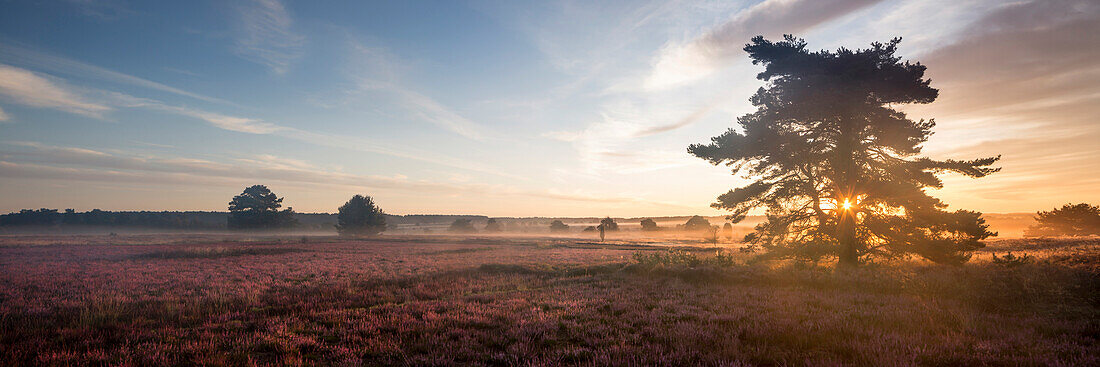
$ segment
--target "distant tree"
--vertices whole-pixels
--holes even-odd
[[[641,229],[643,231],[656,231],[660,230],[660,229],[654,220],[649,218],[647,218],[640,221]]]
[[[1077,236],[1100,235],[1100,206],[1095,206],[1084,203],[1079,204],[1068,204],[1050,211],[1038,211],[1036,218],[1037,224],[1029,227],[1025,232],[1025,236],[1031,237],[1040,236]]]
[[[387,228],[386,224],[385,213],[375,204],[370,196],[355,195],[344,204],[338,208],[337,223],[335,226],[340,235],[351,236],[374,236],[380,234]]]
[[[463,218],[457,218],[450,226],[448,231],[455,233],[476,233],[477,231],[474,227],[471,220]]]
[[[718,243],[718,236],[719,226],[708,226],[708,228],[704,229],[705,238],[706,242],[713,243]]]
[[[231,229],[265,229],[288,228],[297,224],[292,208],[279,211],[283,198],[279,198],[264,185],[255,185],[247,188],[239,195],[235,196],[229,204],[230,215],[227,220],[227,227]]]
[[[727,222],[728,223],[724,223],[722,230],[722,235],[727,238],[731,240],[733,239],[733,228],[732,224]]]
[[[688,219],[688,221],[683,225],[683,229],[687,231],[710,231],[712,227],[710,223],[706,218],[696,215]]]
[[[593,232],[597,231],[597,227],[595,226],[587,226],[581,231],[584,232]]]
[[[569,226],[564,223],[560,220],[553,220],[550,225],[550,228],[551,232],[565,232],[569,230]]]
[[[1000,170],[990,167],[999,157],[970,160],[935,160],[917,156],[936,123],[932,121],[912,121],[892,106],[910,103],[931,103],[939,94],[923,77],[926,66],[901,61],[895,54],[900,38],[862,50],[809,51],[804,40],[788,36],[776,43],[757,36],[745,48],[754,64],[763,65],[765,70],[756,76],[767,83],[750,100],[757,110],[738,118],[739,129],[730,129],[707,144],[692,144],[687,151],[716,165],[726,164],[755,182],[720,195],[712,207],[729,210],[732,222],[742,221],[751,209],[766,208],[766,221],[744,240],[767,249],[770,257],[812,260],[835,256],[841,266],[854,266],[869,257],[895,258],[913,254],[938,263],[960,263],[968,260],[972,251],[984,246],[980,241],[993,235],[979,212],[960,210],[948,213],[946,204],[926,194],[925,189],[942,187],[938,173],[954,172],[973,177],[982,177]]]
[[[502,228],[500,224],[495,218],[491,218],[489,219],[488,219],[487,223],[484,229],[485,232],[501,232]]]
[[[606,231],[618,231],[619,229],[618,225],[615,220],[609,217],[605,217],[607,218],[602,219],[599,226],[601,227]]]

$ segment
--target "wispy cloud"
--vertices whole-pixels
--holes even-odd
[[[22,69],[0,64],[0,94],[17,103],[37,107],[50,108],[104,119],[104,114],[119,108],[143,108],[190,117],[203,121],[219,129],[250,134],[273,135],[321,146],[373,153],[402,158],[448,167],[517,179],[526,179],[480,164],[392,146],[384,142],[364,138],[302,130],[252,117],[233,116],[201,109],[168,104],[154,99],[137,97],[121,93],[97,89],[72,87],[58,78],[38,74]],[[429,112],[445,115],[447,110],[437,106],[433,107],[430,99],[411,98],[424,105]]]
[[[225,179],[235,183],[243,179],[254,180],[258,179],[283,182],[313,183],[322,185],[363,186],[398,188],[400,179],[384,176],[356,175],[326,170],[303,161],[282,158],[270,155],[259,155],[222,162],[186,157],[160,157],[101,151],[82,148],[53,146],[34,142],[6,142],[20,149],[7,149],[2,152],[9,160],[6,173],[0,171],[0,175],[10,177],[9,173],[15,170],[38,178],[82,180],[127,179],[136,178],[170,182],[184,176]],[[168,174],[172,179],[162,180]]]
[[[277,74],[283,74],[287,72],[294,61],[301,57],[305,38],[292,30],[293,21],[284,4],[277,0],[248,0],[238,8],[240,34],[236,41],[237,53],[247,59],[267,66]]]
[[[580,131],[551,132],[543,134],[544,137],[572,143],[576,150],[583,167],[588,174],[605,174],[609,173],[624,174],[646,172],[689,164],[686,154],[681,151],[675,151],[649,146],[639,146],[631,142],[639,137],[646,135],[646,127],[635,122],[638,118],[629,114],[623,114],[628,108],[619,107],[612,110],[619,113],[604,112],[600,121],[591,123]]]
[[[196,109],[169,105],[154,99],[136,97],[121,93],[89,88],[78,88],[71,86],[61,79],[19,68],[0,64],[0,94],[17,103],[34,107],[55,109],[96,118],[103,119],[105,114],[118,108],[148,108],[201,119],[221,129],[256,134],[269,134],[283,129],[282,127],[256,119],[230,116]]]
[[[768,0],[733,15],[730,19],[687,43],[672,42],[665,45],[655,59],[653,68],[643,85],[648,89],[661,89],[675,86],[703,78],[731,64],[731,60],[742,56],[741,49],[752,36],[759,35],[773,37],[783,34],[796,34],[874,4],[882,0]]]
[[[633,133],[632,137],[643,137],[670,131],[690,125],[698,121],[704,117],[724,103],[728,102],[728,98],[717,98],[710,102],[698,108],[686,116],[672,123],[645,127],[641,128]]]
[[[113,21],[135,13],[130,9],[124,4],[116,0],[69,0],[67,1],[81,11],[84,15],[105,21]]]
[[[224,115],[199,109],[170,105],[157,100],[137,97],[115,92],[100,91],[100,93],[106,95],[108,100],[115,106],[131,108],[147,108],[200,119],[218,128],[226,130],[254,134],[267,134],[290,129],[259,119]]]
[[[488,136],[486,129],[432,98],[405,86],[401,79],[402,63],[393,55],[382,48],[368,47],[352,41],[348,68],[354,83],[360,92],[382,92],[396,97],[399,102],[413,117],[433,124],[467,138],[484,141]]]
[[[0,43],[0,59],[6,63],[58,74],[105,81],[115,83],[135,86],[209,102],[232,105],[233,103],[220,99],[190,92],[156,82],[66,58],[37,51],[27,48],[8,43]]]
[[[951,43],[927,53],[921,61],[929,67],[928,73],[936,87],[941,89],[940,97],[934,104],[913,106],[907,109],[914,115],[938,118],[940,131],[932,143],[952,145],[964,141],[970,143],[979,138],[994,139],[1008,138],[1007,134],[1018,133],[1033,136],[1038,132],[1044,135],[1055,133],[1067,137],[1085,135],[1100,138],[1100,130],[1095,122],[1095,108],[1100,102],[1100,39],[1094,36],[1100,31],[1100,5],[1086,1],[1051,0],[1005,4],[974,23]],[[1096,151],[1097,145],[1076,147],[1062,145],[1061,149],[1084,149]]]
[[[1099,181],[1095,175],[1081,174],[1100,170],[1100,144],[1100,125],[1096,124],[1097,108],[1100,104],[1100,40],[1095,35],[1100,33],[1100,4],[1088,1],[1059,0],[1002,3],[966,28],[944,45],[926,53],[919,61],[928,66],[932,85],[940,89],[940,97],[935,103],[905,108],[910,115],[937,118],[937,133],[927,145],[926,152],[937,157],[960,158],[1001,155],[1001,171],[977,183],[968,182],[963,178],[951,178],[941,195],[994,211],[1028,211],[1095,196]]]
[[[2,122],[9,121],[11,117],[1,108],[0,109],[0,122]]]
[[[97,118],[102,118],[104,113],[113,109],[109,106],[102,104],[91,102],[71,87],[59,81],[51,80],[46,77],[24,69],[0,64],[0,94],[6,97],[13,102],[34,107],[57,109],[76,114]]]

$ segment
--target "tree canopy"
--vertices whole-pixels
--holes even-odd
[[[345,204],[338,208],[337,223],[335,226],[340,235],[365,236],[373,236],[382,233],[386,227],[385,213],[376,205],[370,196],[356,195],[350,199]]]
[[[924,189],[943,187],[938,174],[952,172],[979,178],[1000,170],[991,166],[1000,156],[966,160],[936,160],[919,156],[924,142],[932,135],[935,120],[912,120],[892,107],[903,104],[933,102],[939,93],[924,76],[926,67],[918,63],[903,62],[895,55],[900,37],[885,43],[872,43],[869,49],[825,51],[809,51],[804,40],[788,35],[782,41],[773,42],[757,36],[744,49],[755,64],[765,67],[756,77],[766,83],[749,100],[758,109],[737,119],[737,126],[703,144],[692,144],[688,152],[715,165],[724,164],[753,182],[720,195],[712,206],[730,211],[730,220],[738,223],[752,209],[765,208],[766,220],[744,239],[749,243],[768,249],[769,256],[810,260],[834,257],[843,265],[854,265],[869,257],[894,257],[915,255],[939,263],[957,263],[969,260],[969,252],[983,246],[979,241],[992,235],[980,213],[966,210],[946,211],[946,204],[928,195]]]
[[[1095,206],[1084,203],[1079,204],[1068,204],[1050,211],[1043,211],[1037,212],[1036,223],[1025,231],[1025,236],[1077,236],[1100,235],[1100,206]]]
[[[657,224],[653,219],[649,218],[645,218],[640,221],[641,231],[657,231],[660,229]]]
[[[690,218],[682,227],[684,230],[691,231],[708,231],[712,229],[710,222],[705,218],[701,216],[695,215]]]
[[[460,218],[459,219],[455,219],[448,229],[450,232],[459,233],[476,233],[477,231],[473,225],[471,219]]]
[[[569,227],[569,226],[560,220],[553,220],[550,224],[550,230],[553,232],[563,232],[568,231]]]
[[[227,220],[227,226],[231,229],[272,229],[293,227],[297,222],[293,215],[292,207],[280,211],[283,199],[278,197],[264,185],[255,185],[247,188],[241,194],[234,197],[229,203],[230,215]]]

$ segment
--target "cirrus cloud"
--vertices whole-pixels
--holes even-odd
[[[34,107],[59,109],[67,112],[95,118],[102,118],[104,113],[113,110],[109,106],[89,101],[77,91],[61,82],[50,79],[42,75],[21,68],[0,64],[0,94],[17,103]]]

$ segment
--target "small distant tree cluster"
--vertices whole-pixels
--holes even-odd
[[[448,229],[449,232],[456,233],[476,233],[477,231],[473,225],[472,220],[464,218],[458,218],[460,219],[455,219]]]
[[[655,231],[659,231],[660,229],[657,224],[652,218],[647,218],[640,221],[641,230],[644,231],[651,232]]]
[[[1026,230],[1024,235],[1029,237],[1046,236],[1077,236],[1100,235],[1100,206],[1095,206],[1084,203],[1079,204],[1068,204],[1050,211],[1040,211],[1035,218],[1037,223]]]
[[[565,232],[569,230],[569,226],[560,220],[553,220],[550,225],[550,231],[553,232]]]
[[[255,185],[247,188],[239,195],[235,196],[229,204],[230,215],[227,220],[227,227],[231,229],[271,229],[290,228],[297,224],[292,208],[289,207],[283,210],[279,210],[282,205],[283,198],[279,198],[264,185]]]
[[[338,212],[336,228],[339,234],[345,236],[375,236],[385,231],[386,227],[385,213],[376,205],[370,196],[356,195],[338,209]]]

